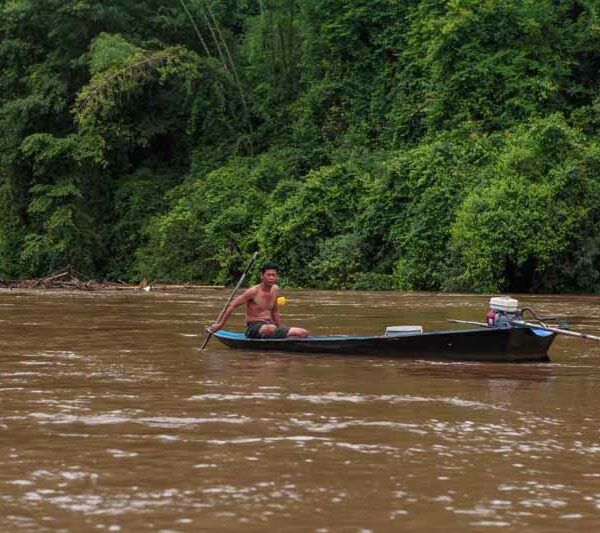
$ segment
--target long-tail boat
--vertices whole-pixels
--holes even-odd
[[[355,356],[438,359],[456,361],[534,362],[549,362],[548,351],[557,333],[545,329],[526,326],[510,326],[508,327],[482,327],[474,329],[424,332],[418,328],[406,331],[399,335],[391,334],[376,336],[321,336],[277,338],[248,338],[244,334],[223,330],[214,333],[216,338],[230,348],[261,352],[268,351],[313,354],[333,354]]]
[[[314,354],[333,354],[355,356],[438,359],[456,361],[537,362],[549,362],[548,351],[557,334],[599,341],[599,336],[567,330],[568,326],[556,327],[546,324],[551,317],[542,318],[530,307],[518,308],[518,301],[509,297],[492,297],[485,322],[476,322],[461,320],[450,320],[454,322],[479,326],[471,329],[424,332],[422,326],[394,326],[386,328],[385,335],[365,336],[340,335],[278,338],[271,337],[249,338],[245,334],[222,330],[214,334],[224,344],[230,348],[257,351],[269,351]],[[528,322],[523,319],[524,312],[532,314],[536,322]],[[209,334],[203,348],[212,333],[208,328]]]

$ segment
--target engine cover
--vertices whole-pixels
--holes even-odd
[[[499,311],[507,313],[518,313],[518,300],[508,297],[492,297],[490,300],[490,308],[496,311]]]

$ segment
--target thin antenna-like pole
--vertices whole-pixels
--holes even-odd
[[[219,36],[230,64],[232,73],[239,91],[247,122],[250,129],[252,129],[249,117],[249,112],[247,106],[245,94],[240,80],[237,71],[235,64],[226,41],[220,29],[220,26],[212,11],[208,2],[204,0],[204,3],[209,14],[213,22],[215,29]],[[215,38],[213,33],[213,38],[215,39],[215,43],[218,45],[216,37]],[[221,53],[220,47],[218,47],[219,51]]]
[[[191,22],[194,29],[208,57],[212,55],[205,41],[200,32],[198,27],[189,10],[184,0],[179,0],[182,6]]]

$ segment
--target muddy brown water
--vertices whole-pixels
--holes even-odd
[[[199,353],[201,326],[212,321],[229,293],[217,289],[184,293],[5,291],[0,293],[0,531],[375,531],[408,530],[538,531],[597,530],[600,520],[600,343],[564,337],[555,340],[549,364],[458,363],[331,356],[284,355],[230,351],[213,338],[206,353]],[[422,324],[426,330],[454,328],[446,319],[483,320],[489,297],[404,293],[286,291],[288,302],[282,310],[286,323],[306,326],[315,334],[370,334],[382,332],[385,325]],[[548,314],[568,315],[581,330],[600,335],[600,297],[519,297],[520,301]],[[242,327],[242,314],[238,311],[230,321],[230,330]]]

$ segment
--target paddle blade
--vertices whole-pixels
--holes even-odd
[[[207,325],[205,328],[207,335],[207,336],[204,342],[200,348],[200,351],[204,351],[204,349],[205,349],[213,334],[211,330]]]

